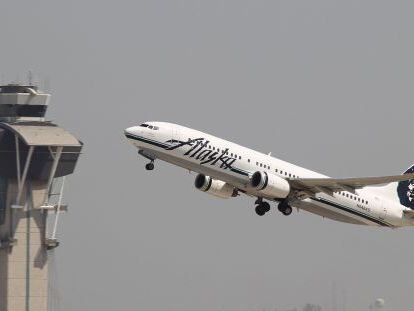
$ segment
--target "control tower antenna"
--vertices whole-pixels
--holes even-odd
[[[33,75],[31,70],[29,70],[28,73],[27,77],[28,81],[28,85],[31,86],[33,86]]]
[[[337,311],[337,298],[336,294],[337,296],[336,289],[336,282],[333,282],[332,287],[332,311]]]
[[[47,311],[49,250],[56,248],[59,244],[57,237],[58,216],[68,208],[62,202],[65,176],[72,174],[75,169],[83,144],[71,134],[56,124],[46,120],[45,116],[50,98],[50,94],[42,93],[29,77],[29,85],[16,84],[0,85],[0,264],[0,311],[28,310],[35,311]]]

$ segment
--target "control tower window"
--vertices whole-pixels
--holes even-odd
[[[11,105],[1,105],[0,108],[0,114],[4,116],[17,117],[44,117],[47,107],[46,105],[15,105],[9,104]]]

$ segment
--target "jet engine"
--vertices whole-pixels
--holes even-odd
[[[228,198],[237,196],[237,189],[227,183],[220,180],[214,179],[208,176],[201,174],[197,174],[195,181],[195,187],[199,190],[210,194],[220,198]]]
[[[285,198],[289,195],[290,191],[290,186],[288,182],[284,179],[278,176],[261,171],[257,171],[251,176],[250,181],[250,186],[255,189],[259,191],[265,196],[275,198]]]

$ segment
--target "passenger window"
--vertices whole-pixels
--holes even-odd
[[[250,159],[248,159],[248,163],[250,163]]]
[[[239,156],[240,161],[241,160],[241,156]]]
[[[275,169],[276,174],[278,171],[278,169]]]
[[[149,129],[153,129],[153,126],[148,126]]]
[[[289,177],[291,177],[291,173],[289,173]]]
[[[154,126],[153,129],[155,130],[159,130],[159,127],[158,126]]]

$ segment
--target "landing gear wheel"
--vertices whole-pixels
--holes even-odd
[[[278,209],[283,215],[287,216],[291,214],[293,210],[291,206],[285,201],[283,201],[278,205]]]
[[[292,212],[293,210],[291,206],[289,205],[288,204],[282,213],[286,216],[289,216]]]
[[[257,205],[255,209],[256,214],[259,216],[263,216],[267,213],[266,212],[262,207],[261,205]]]
[[[270,211],[270,204],[266,202],[263,202],[261,205],[263,210],[265,210],[265,214],[266,213]]]
[[[255,211],[257,215],[262,216],[266,214],[266,213],[270,211],[270,207],[269,203],[261,201],[256,201],[257,207],[256,205]]]
[[[154,168],[154,163],[152,162],[148,163],[145,165],[146,170],[153,170]]]

